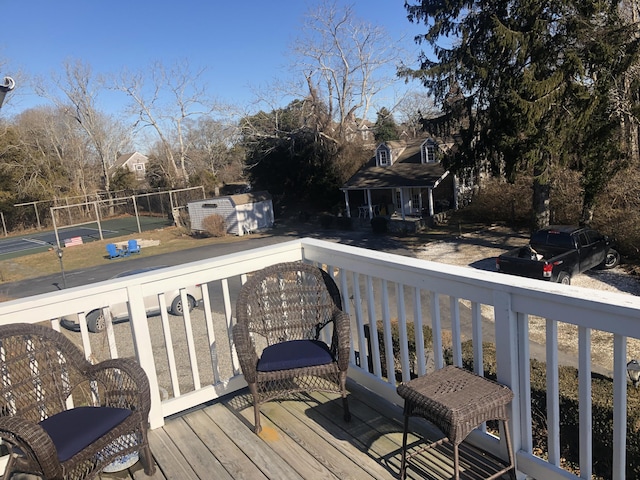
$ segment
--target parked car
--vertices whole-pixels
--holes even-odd
[[[89,331],[95,333],[103,331],[106,327],[106,323],[102,308],[90,311],[86,315],[87,326]],[[178,316],[183,314],[183,307],[179,289],[176,289],[163,292],[168,303],[168,313]],[[121,323],[129,321],[129,313],[127,303],[117,303],[109,306],[113,324]],[[186,288],[189,311],[198,306],[202,300],[202,295],[200,287],[196,286]],[[158,299],[156,295],[152,295],[144,298],[147,315],[157,315],[160,313]],[[73,331],[80,331],[80,326],[76,315],[61,318],[61,324],[63,327]],[[122,272],[111,278],[119,278],[160,269],[168,267],[166,266],[156,266]]]
[[[496,268],[500,272],[566,284],[570,284],[572,276],[594,268],[612,269],[620,263],[620,256],[616,250],[612,248],[609,238],[589,228],[573,226],[550,226],[533,234],[527,246],[513,249],[500,255],[496,261]]]

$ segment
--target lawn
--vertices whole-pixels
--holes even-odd
[[[63,257],[64,267],[67,271],[110,263],[107,255],[106,244],[124,242],[131,238],[135,238],[139,240],[151,240],[160,242],[157,246],[152,246],[141,249],[140,256],[151,256],[214,244],[241,241],[245,238],[231,235],[217,238],[196,238],[186,234],[183,230],[176,227],[169,227],[162,229],[148,231],[133,235],[129,235],[63,248]],[[4,260],[0,260],[0,283],[13,282],[53,274],[61,272],[59,259],[53,246],[48,251]]]

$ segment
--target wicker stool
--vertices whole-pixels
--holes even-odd
[[[453,443],[454,457],[454,479],[459,480],[459,457],[458,446],[472,430],[488,420],[499,420],[503,422],[509,460],[509,465],[486,480],[495,479],[508,472],[515,480],[515,465],[508,425],[507,407],[513,397],[512,391],[507,387],[457,367],[448,366],[434,372],[399,385],[396,392],[405,399],[402,457],[400,479],[406,478],[407,461],[413,456],[447,441]],[[407,440],[409,419],[412,415],[422,417],[440,429],[447,436],[415,452],[407,456]]]

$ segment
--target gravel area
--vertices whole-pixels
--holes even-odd
[[[417,258],[460,266],[466,266],[495,272],[495,260],[498,255],[511,248],[527,245],[529,236],[503,227],[492,227],[486,230],[465,234],[455,239],[432,242],[415,249],[414,253]],[[622,266],[609,270],[594,270],[572,277],[572,285],[581,287],[615,292],[633,295],[640,295],[640,281],[637,276],[627,274]],[[613,354],[612,335],[602,332],[592,332],[592,354],[594,370],[611,376]],[[577,328],[571,325],[560,323],[558,327],[559,331],[559,340],[563,352],[570,355],[577,353]],[[541,345],[545,344],[545,319],[531,317],[530,322],[531,340]],[[635,358],[640,359],[640,341],[631,338],[628,343],[628,359]],[[485,307],[484,311],[487,318],[492,319],[492,307]]]

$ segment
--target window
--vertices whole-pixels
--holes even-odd
[[[436,143],[429,139],[422,144],[422,163],[436,163]]]
[[[145,169],[145,165],[141,163],[139,164],[135,164],[135,169],[139,171],[144,171]]]
[[[388,153],[384,148],[382,148],[378,150],[378,162],[379,166],[386,166],[389,164]]]

